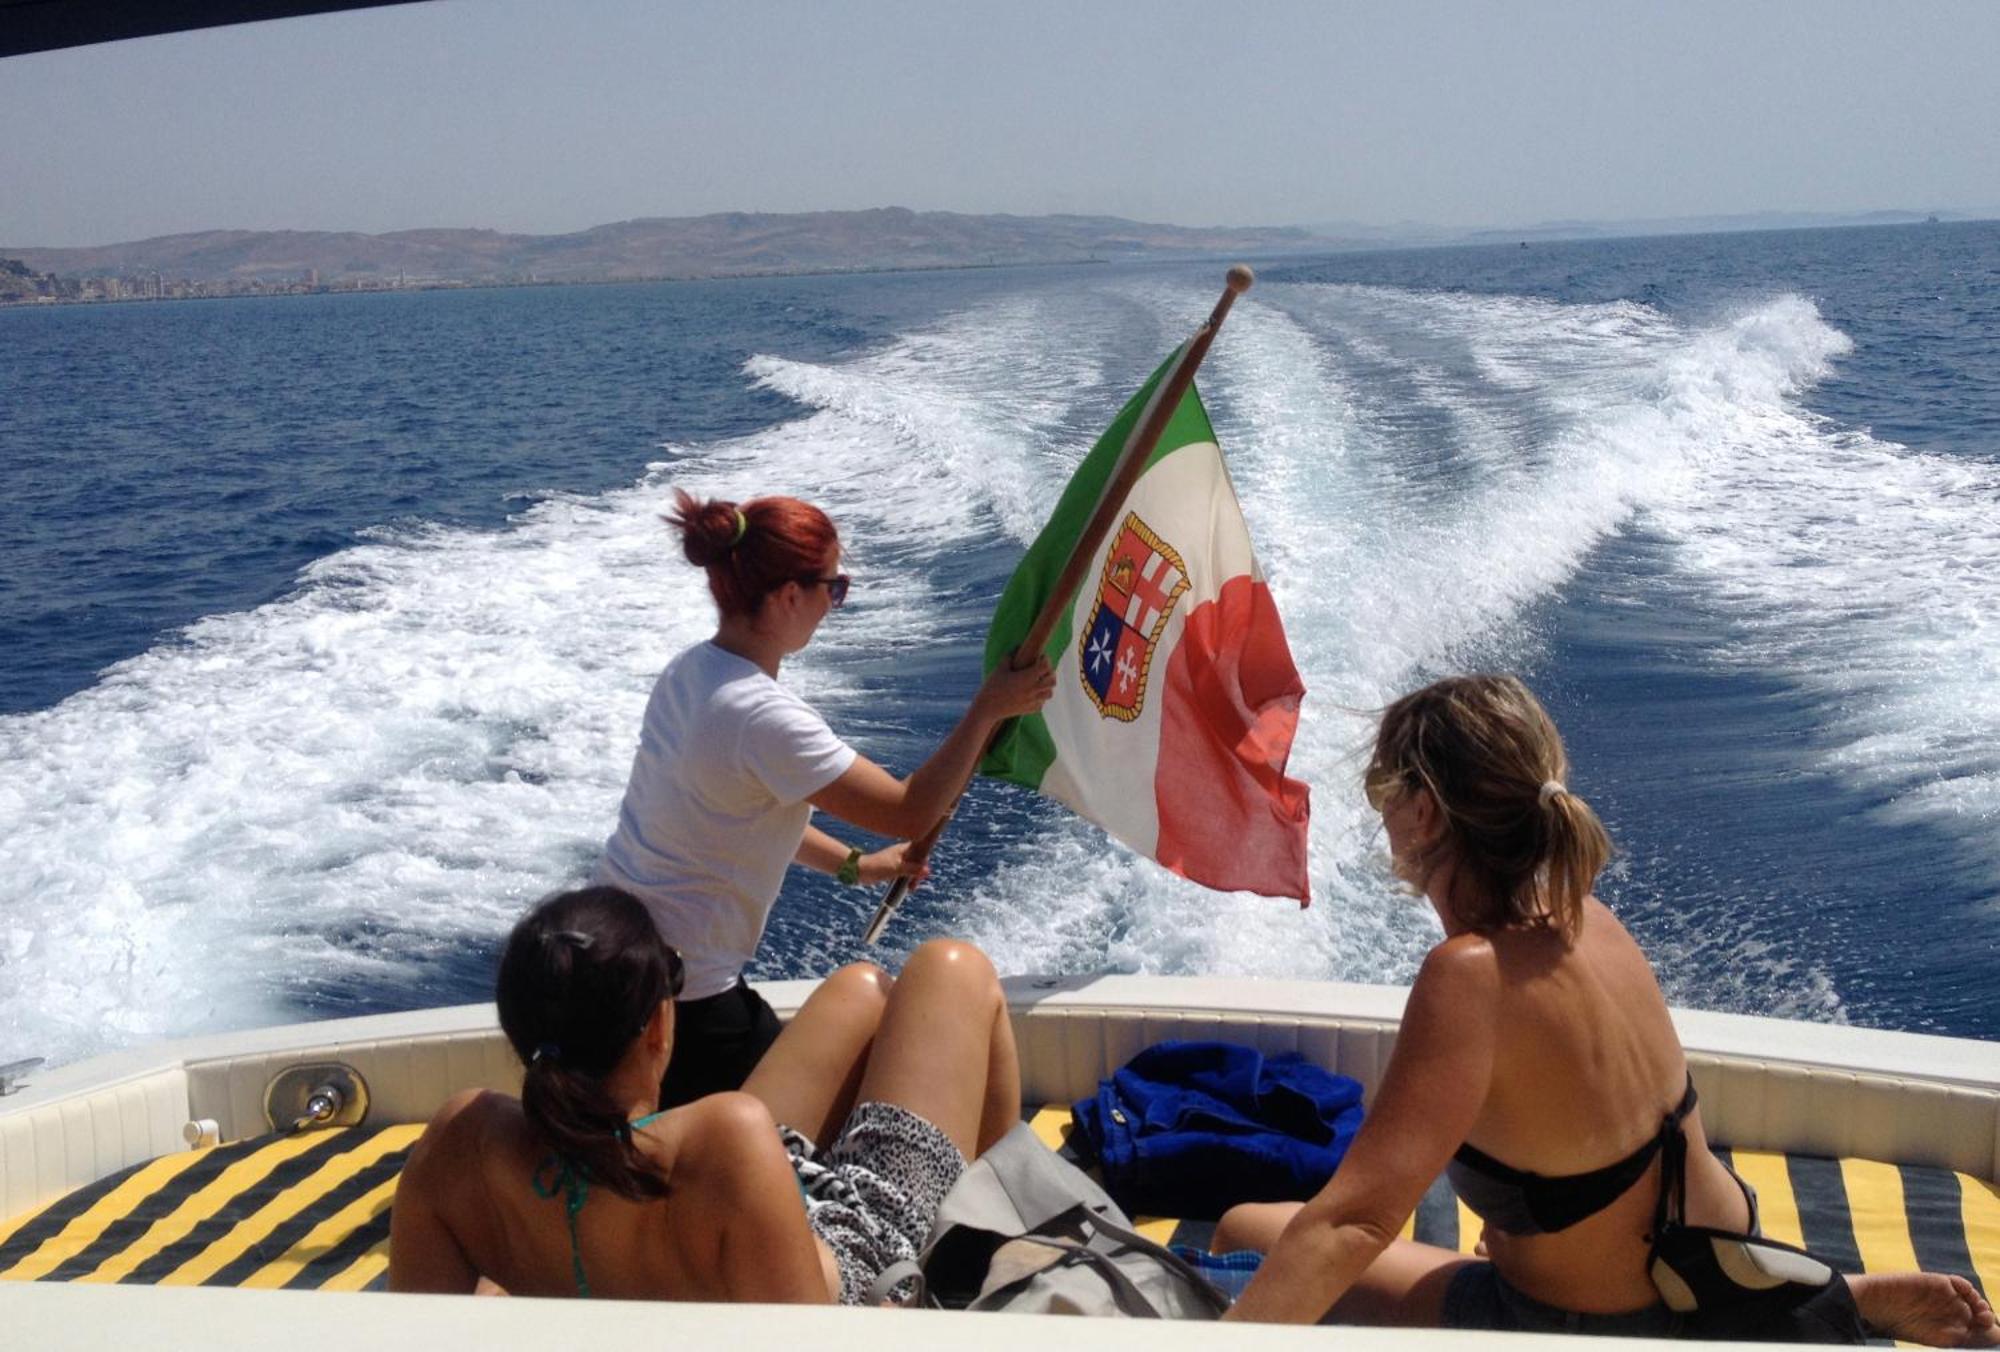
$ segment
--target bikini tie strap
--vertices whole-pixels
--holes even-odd
[[[531,1184],[536,1195],[545,1199],[561,1198],[565,1205],[567,1227],[571,1241],[573,1272],[580,1296],[587,1298],[591,1295],[582,1259],[577,1227],[577,1217],[588,1199],[588,1176],[565,1156],[552,1155],[531,1178]]]
[[[576,1219],[588,1200],[590,1182],[586,1171],[564,1155],[551,1154],[531,1177],[531,1186],[536,1195],[544,1199],[561,1198],[564,1202],[567,1226],[571,1241],[573,1273],[580,1296],[587,1298],[591,1295],[583,1263]],[[629,1144],[634,1130],[641,1128],[666,1115],[666,1109],[618,1125],[615,1133]]]
[[[1686,1170],[1687,1144],[1683,1123],[1696,1105],[1696,1094],[1690,1073],[1683,1099],[1663,1118],[1656,1148],[1661,1158],[1660,1190],[1650,1240],[1657,1240],[1669,1223],[1684,1223],[1686,1212]]]

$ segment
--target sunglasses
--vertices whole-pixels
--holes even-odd
[[[1364,793],[1371,810],[1381,814],[1393,798],[1398,795],[1405,786],[1406,778],[1403,773],[1377,765],[1369,768],[1364,776]]]
[[[671,999],[678,997],[684,987],[686,975],[684,960],[676,947],[669,945],[665,947],[667,970],[667,990],[664,998]]]
[[[841,608],[847,598],[851,583],[851,577],[843,572],[830,578],[818,576],[805,576],[794,579],[803,586],[812,586],[825,585],[828,590],[830,606],[835,609]]]

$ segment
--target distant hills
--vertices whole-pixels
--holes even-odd
[[[0,256],[0,303],[6,303],[35,295],[37,280],[31,270],[17,260]]]
[[[1882,211],[1860,214],[1768,213],[1617,221],[1556,221],[1524,226],[1464,229],[1409,222],[1385,226],[1340,221],[1302,227],[1194,228],[1084,215],[980,215],[890,208],[789,214],[732,212],[690,217],[641,218],[558,235],[509,234],[485,229],[421,229],[385,233],[215,230],[86,248],[0,246],[0,303],[36,299],[74,299],[518,282],[578,282],[1048,264],[1221,255],[1244,258],[1353,250],[1969,220],[1963,212]]]
[[[1578,240],[1688,234],[1709,234],[1798,229],[1900,225],[1978,219],[1965,213],[1881,210],[1861,213],[1766,212],[1687,217],[1647,218],[1613,221],[1556,221],[1512,229],[1494,228],[1468,233],[1466,242],[1481,243],[1516,240]]]
[[[386,233],[218,230],[88,248],[0,247],[0,257],[17,259],[33,272],[68,278],[133,277],[153,274],[208,283],[290,282],[313,273],[321,286],[358,282],[471,283],[526,280],[572,282],[987,266],[1221,254],[1264,255],[1324,248],[1327,242],[1297,228],[1195,228],[1134,222],[1113,217],[1066,215],[1027,217],[888,209],[793,214],[739,213],[632,220],[559,235],[507,234],[483,229],[423,229]]]
[[[1834,228],[1967,221],[1991,218],[1961,211],[1882,210],[1860,213],[1768,212],[1610,220],[1555,220],[1523,225],[1464,228],[1405,221],[1385,226],[1349,221],[1328,222],[1305,226],[1324,246],[1358,249],[1494,244],[1521,241],[1583,241],[1600,239],[1821,228]]]

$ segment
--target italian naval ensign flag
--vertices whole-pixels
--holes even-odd
[[[1303,688],[1206,412],[1190,383],[1045,647],[1057,673],[1056,692],[1041,713],[1013,721],[989,750],[981,770],[1055,797],[1138,852],[1205,886],[1308,900],[1307,839],[1308,789],[1285,774]],[[985,647],[987,669],[1009,659],[1051,594],[1149,401],[1182,356],[1177,351],[1130,400],[1082,463],[1001,598]]]

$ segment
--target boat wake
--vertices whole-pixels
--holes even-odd
[[[856,596],[786,676],[864,750],[904,770],[941,735],[971,689],[990,601],[1096,431],[1211,299],[1192,287],[1112,277],[1060,293],[1031,289],[951,315],[837,364],[755,355],[742,377],[799,405],[799,416],[730,442],[671,446],[633,487],[596,497],[547,496],[497,531],[388,529],[307,569],[284,600],[200,622],[54,708],[0,720],[0,828],[11,866],[0,880],[0,1051],[69,1059],[140,1040],[286,1018],[482,998],[494,947],[527,900],[583,876],[611,824],[647,689],[665,658],[711,629],[707,594],[658,524],[670,484],[730,497],[791,491],[823,503],[842,525]],[[1807,300],[1779,295],[1697,326],[1634,303],[1582,305],[1353,286],[1274,285],[1245,298],[1201,379],[1309,690],[1292,772],[1314,785],[1311,910],[1198,890],[1057,813],[983,790],[950,840],[973,861],[927,915],[983,943],[1006,970],[1198,972],[1407,981],[1436,929],[1389,878],[1379,828],[1355,789],[1373,709],[1428,677],[1470,667],[1532,668],[1546,657],[1550,613],[1612,602],[1578,591],[1588,563],[1607,541],[1639,533],[1664,542],[1667,590],[1721,619],[1700,660],[1780,681],[1819,711],[1796,765],[1842,783],[1884,821],[1931,831],[1988,900],[2000,898],[2000,545],[1991,529],[2000,483],[1993,464],[1923,455],[1813,416],[1802,400],[1849,348]],[[1714,1006],[1840,1018],[1841,974],[1787,953],[1779,920],[1750,910],[1720,943],[1656,950],[1676,998]],[[857,953],[855,913],[782,914],[793,975]]]

